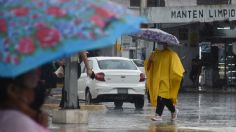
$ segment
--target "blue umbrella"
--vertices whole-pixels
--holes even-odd
[[[117,37],[125,33],[137,31],[140,24],[145,19],[133,15],[126,9],[116,4],[109,2],[106,0],[0,0],[0,77],[14,77],[26,72],[50,61],[73,54],[80,51],[94,49],[103,47],[114,44]]]

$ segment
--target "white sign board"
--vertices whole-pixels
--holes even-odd
[[[146,13],[147,13],[148,18],[151,22],[152,23],[179,23],[198,22],[210,22],[215,21],[230,20],[236,20],[236,5],[204,5],[202,6],[188,6],[180,7],[182,6],[176,7],[154,7],[148,8]]]
[[[132,41],[132,37],[123,35],[121,38],[121,43],[124,44],[129,44],[134,43]]]

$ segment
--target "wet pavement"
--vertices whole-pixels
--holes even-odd
[[[126,103],[123,105],[123,109],[114,109],[113,103],[103,103],[107,108],[107,110],[99,111],[89,111],[89,124],[56,124],[50,123],[50,129],[54,132],[119,132],[236,132],[236,94],[205,93],[197,94],[199,93],[180,93],[179,98],[179,102],[177,106],[176,106],[179,111],[177,120],[173,122],[170,119],[170,114],[166,107],[163,113],[163,121],[151,121],[151,117],[155,114],[155,108],[150,107],[150,106],[146,100],[144,110],[135,110],[134,105],[130,103]],[[58,96],[54,97],[50,97],[48,103],[54,103],[59,101]]]

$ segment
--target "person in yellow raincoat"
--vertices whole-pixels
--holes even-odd
[[[155,121],[159,120],[163,120],[161,118],[164,107],[167,106],[171,113],[171,120],[175,120],[177,116],[177,113],[174,105],[175,105],[177,101],[177,97],[181,82],[183,76],[184,70],[183,66],[178,56],[174,51],[167,47],[167,45],[163,45],[163,49],[156,49],[151,55],[149,59],[146,67],[146,71],[147,79],[146,86],[147,86],[150,98],[150,102],[152,106],[156,106],[156,116],[151,119]]]

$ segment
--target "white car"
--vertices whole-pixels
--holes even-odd
[[[79,99],[85,100],[86,103],[89,104],[93,102],[114,102],[115,107],[122,107],[123,102],[130,102],[135,104],[135,108],[139,109],[143,108],[144,104],[145,84],[145,75],[138,68],[133,61],[127,58],[119,57],[92,57],[88,59],[91,67],[95,74],[95,79],[92,80],[91,78],[87,77],[86,70],[84,63],[81,63],[81,76],[78,80],[78,93]]]

